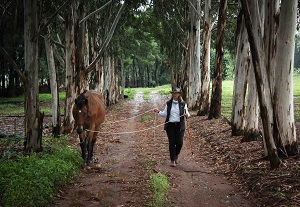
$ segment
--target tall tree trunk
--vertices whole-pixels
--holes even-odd
[[[248,92],[247,103],[246,114],[245,123],[244,136],[242,141],[253,141],[257,140],[260,135],[258,125],[259,110],[258,101],[258,97],[254,72],[252,61],[251,60],[248,75]]]
[[[270,160],[271,168],[275,168],[279,167],[280,161],[278,157],[277,150],[274,142],[273,135],[273,129],[272,125],[273,121],[273,110],[272,105],[271,94],[266,68],[265,58],[264,55],[262,41],[262,37],[259,38],[255,37],[249,10],[248,8],[248,4],[247,0],[241,0],[242,5],[242,9],[244,16],[250,45],[251,53],[254,69],[257,86],[257,91],[258,93],[261,116],[263,127],[264,136],[268,153],[269,158]],[[258,19],[258,13],[252,13],[253,20],[255,16]],[[261,28],[255,28],[261,35]]]
[[[75,59],[75,52],[74,31],[74,7],[70,6],[69,12],[66,16],[65,21],[65,45],[66,43],[65,50],[66,56],[65,61],[66,67],[65,65],[66,71],[66,82],[65,80],[66,90],[65,108],[64,112],[63,131],[65,134],[69,133],[73,130],[74,120],[73,116],[72,115],[72,108],[74,103],[75,97],[75,88],[74,75],[75,69],[74,71]]]
[[[285,0],[281,2],[281,6],[279,28],[277,43],[276,54],[275,63],[276,61],[275,72],[276,81],[275,84],[275,92],[274,99],[276,122],[278,131],[279,139],[279,143],[276,143],[279,150],[284,156],[294,155],[298,154],[298,146],[296,136],[294,114],[293,91],[294,52],[295,46],[295,37],[297,13],[297,0]]]
[[[38,38],[34,38],[38,30],[37,7],[37,0],[24,0],[24,27],[25,55],[25,87],[25,135],[26,139],[25,144],[25,150],[28,151],[32,150],[37,151],[42,151],[42,133],[43,119],[44,115],[39,110],[39,106],[38,67],[39,69],[38,60]]]
[[[60,118],[59,99],[56,74],[55,64],[54,59],[53,48],[47,36],[44,37],[44,38],[46,54],[48,67],[49,74],[50,84],[52,99],[52,121],[53,133],[54,137],[58,137],[59,134],[60,136],[60,125],[61,123]]]
[[[206,0],[205,3],[205,11],[204,32],[204,40],[203,45],[202,60],[202,64],[201,85],[201,93],[200,100],[198,100],[200,105],[197,114],[199,116],[203,116],[208,114],[209,110],[209,104],[210,84],[210,55],[211,35],[211,0]]]
[[[74,31],[75,37],[75,94],[78,95],[88,88],[88,75],[87,71],[85,71],[86,50],[85,38],[86,32],[85,21],[81,23],[80,22],[81,18],[82,20],[85,15],[84,8],[84,2],[83,0],[79,0],[79,4],[75,14],[75,33]]]
[[[218,29],[217,34],[218,34],[216,46],[216,54],[215,61],[214,78],[212,88],[212,92],[210,110],[208,118],[210,119],[215,118],[220,118],[221,116],[221,109],[222,87],[222,69],[223,65],[224,47],[224,42],[225,32],[226,20],[227,0],[221,0],[220,3],[219,13],[218,18]]]
[[[232,104],[232,116],[231,120],[232,128],[232,135],[235,136],[244,135],[245,119],[245,101],[247,85],[247,80],[248,72],[250,65],[250,50],[248,41],[247,36],[247,32],[245,26],[244,20],[241,11],[238,16],[237,30],[236,34],[237,34],[236,58],[235,63],[234,74],[234,86]]]
[[[276,41],[278,29],[278,22],[276,19],[278,20],[279,6],[279,0],[266,0],[264,10],[265,11],[260,11],[265,14],[264,17],[265,15],[264,21],[261,21],[267,26],[263,27],[264,29],[264,40],[266,59],[266,67],[267,71],[270,81],[271,92],[274,96],[275,78],[275,65],[276,45]]]
[[[121,99],[125,98],[124,97],[125,85],[125,73],[124,68],[125,70],[124,66],[124,62],[123,57],[120,58],[121,68],[121,89],[122,87],[121,94]]]
[[[190,7],[190,17],[191,25],[189,39],[189,45],[190,43],[189,50],[190,56],[189,78],[189,82],[188,93],[189,93],[187,102],[189,103],[189,108],[194,109],[199,108],[199,104],[201,87],[201,81],[200,58],[200,22],[201,4],[201,0],[192,0]]]

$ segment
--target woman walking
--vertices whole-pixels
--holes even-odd
[[[185,118],[191,117],[188,111],[187,105],[183,100],[181,96],[181,92],[180,88],[174,88],[171,93],[172,93],[172,98],[167,102],[165,107],[163,111],[159,111],[156,107],[153,111],[157,113],[162,117],[166,117],[164,130],[165,129],[168,137],[169,145],[169,149],[171,164],[171,166],[175,167],[178,162],[178,157],[180,153],[183,143],[184,135],[186,126],[185,125]]]

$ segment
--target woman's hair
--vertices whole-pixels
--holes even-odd
[[[181,95],[178,97],[178,98],[181,103],[185,102],[184,101]]]

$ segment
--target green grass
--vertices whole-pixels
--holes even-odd
[[[4,104],[0,104],[0,115],[24,115],[24,103],[25,99],[24,96],[17,96],[19,97],[5,98],[0,97],[0,102],[5,102]],[[39,94],[39,100],[40,102],[44,102],[51,103],[52,98],[51,94]],[[46,114],[50,114],[52,113],[52,109],[50,105],[50,109],[49,107],[40,107],[40,111],[45,113]],[[65,100],[66,96],[65,92],[60,92],[59,95],[60,100]],[[62,106],[60,109],[60,113],[62,114],[64,113],[64,109]]]
[[[221,115],[224,117],[231,117],[232,107],[233,88],[233,83],[235,83],[231,80],[224,80],[222,83],[222,110]]]
[[[145,100],[149,100],[150,99],[150,95],[151,91],[152,90],[148,89],[144,91],[143,94],[143,99]]]
[[[5,154],[0,158],[0,206],[7,207],[16,207],[20,206],[25,207],[31,207],[42,206],[52,201],[58,190],[77,175],[83,163],[82,159],[79,154],[78,149],[67,146],[67,137],[62,137],[58,139],[48,138],[49,139],[43,138],[44,148],[44,152],[36,154],[31,152],[31,155],[25,155],[15,152],[16,147],[13,147],[13,141],[18,146],[21,139],[12,140],[1,143],[1,147],[5,144],[8,147]],[[6,139],[1,139],[2,141]]]
[[[14,102],[24,102],[25,99],[23,95],[21,96],[19,96],[10,98],[6,98],[0,97],[0,101],[5,101],[5,102],[9,101]],[[39,101],[42,102],[51,102],[52,98],[51,94],[49,93],[45,94],[47,93],[43,93],[39,94]],[[60,100],[65,100],[66,96],[65,92],[60,92],[59,95]]]
[[[153,91],[155,91],[162,95],[169,95],[171,91],[171,87],[170,84],[166,84],[166,85],[159,86],[152,88],[131,88],[137,92],[150,93]]]
[[[150,189],[152,190],[153,196],[153,202],[151,206],[156,207],[161,207],[166,206],[166,205],[168,202],[166,196],[170,188],[170,186],[166,176],[164,174],[160,173],[155,173],[157,174],[152,174],[150,177]]]
[[[146,116],[141,116],[141,120],[139,121],[144,122],[151,121],[152,120],[152,116],[148,115],[144,115]]]
[[[294,89],[293,93],[294,95],[294,116],[296,121],[300,121],[300,75],[298,74],[299,75],[295,75],[293,81]]]
[[[234,82],[230,80],[224,80],[222,83],[222,116],[225,117],[231,117],[232,107],[233,87]],[[295,121],[300,121],[300,75],[295,75],[293,80],[294,90],[294,113]]]
[[[152,197],[153,199],[149,206],[154,207],[160,207],[169,206],[170,202],[167,199],[167,193],[168,193],[170,189],[170,185],[168,180],[166,176],[162,173],[161,172],[157,173],[153,173],[152,164],[153,163],[149,160],[146,160],[146,168],[148,172],[150,175],[149,186],[152,193]]]

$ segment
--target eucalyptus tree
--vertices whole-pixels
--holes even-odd
[[[209,111],[209,104],[210,82],[210,51],[211,43],[211,32],[213,24],[211,24],[212,12],[211,4],[211,0],[206,0],[205,3],[204,17],[203,36],[203,44],[202,57],[202,61],[201,70],[202,68],[201,77],[201,93],[199,103],[199,108],[197,114],[198,115],[206,115]]]
[[[298,145],[296,137],[294,114],[293,83],[295,38],[296,31],[297,9],[297,0],[281,1],[279,25],[277,37],[276,53],[275,58],[275,69],[274,67],[275,77],[274,95],[275,99],[274,101],[275,121],[277,125],[278,134],[274,136],[279,151],[285,156],[294,155],[298,154]]]
[[[39,66],[38,61],[38,37],[36,36],[38,33],[38,13],[37,0],[25,0],[24,3],[24,51],[25,51],[24,55],[25,65],[24,74],[25,84],[24,82],[25,90],[25,134],[26,140],[24,145],[26,150],[28,151],[32,150],[37,151],[42,151],[42,131],[44,114],[41,113],[39,109],[39,103],[38,70]]]
[[[186,22],[187,22],[188,12],[188,2],[179,0],[173,1],[169,1],[157,0],[153,2],[153,11],[156,18],[155,20],[160,22],[161,32],[157,33],[156,37],[159,41],[163,53],[167,55],[166,63],[168,67],[170,75],[171,85],[172,87],[177,86],[181,86],[185,92],[183,93],[184,99],[187,94],[188,83],[188,62],[183,62],[188,60],[186,59],[184,60],[182,55],[188,51],[188,40],[186,36],[186,32],[189,27]]]
[[[218,35],[216,43],[216,54],[215,61],[214,74],[212,87],[212,91],[210,109],[208,117],[210,119],[215,118],[219,118],[221,115],[221,109],[222,87],[222,73],[224,49],[224,40],[225,32],[226,20],[227,0],[221,0],[220,3],[218,18],[218,27],[217,25],[218,30],[217,33]]]
[[[114,73],[111,73],[110,69],[113,64],[111,64],[111,58],[107,53],[107,49],[115,30],[121,16],[129,2],[128,0],[118,4],[114,1],[104,2],[108,4],[102,4],[102,1],[97,2],[93,2],[77,1],[72,1],[68,8],[70,8],[66,14],[67,15],[65,19],[67,28],[66,31],[66,51],[68,47],[70,52],[66,53],[66,60],[66,73],[68,73],[66,76],[66,96],[64,128],[66,134],[72,130],[73,126],[71,111],[73,104],[74,97],[85,89],[89,89],[89,74],[96,66],[98,67],[94,74],[98,76],[92,80],[98,81],[94,84],[94,88],[101,92],[101,85],[100,87],[96,84],[102,84],[103,89],[102,90],[107,103],[111,103],[110,99],[112,98],[110,89],[115,90],[116,86],[112,87],[109,85],[114,83],[116,81],[111,81],[110,76]],[[101,14],[99,13],[105,6],[112,4],[111,11],[119,9],[115,16],[109,15],[108,22],[109,24],[102,28],[110,28],[106,32],[103,38],[99,33],[100,30],[91,30],[93,34],[92,40],[89,36],[87,24],[90,18],[97,18]],[[86,8],[93,8],[87,6],[95,3],[99,8],[94,12],[87,13]],[[91,39],[92,43],[93,59],[91,59],[88,52],[90,50],[90,46]],[[103,78],[104,82],[99,81]]]
[[[261,118],[263,126],[263,135],[267,152],[272,168],[278,167],[280,162],[278,158],[278,153],[282,154],[286,156],[298,154],[293,111],[293,86],[292,82],[293,66],[293,54],[295,42],[296,20],[297,1],[282,1],[279,8],[279,1],[273,1],[267,2],[268,6],[266,11],[264,25],[262,26],[259,13],[263,9],[256,9],[257,2],[252,3],[242,0],[241,2],[248,34],[255,75],[259,103],[261,114]],[[279,21],[276,29],[269,26],[276,15]],[[263,42],[263,33],[267,38],[267,42]],[[267,32],[263,32],[263,28],[268,28]],[[257,22],[256,27],[253,27],[253,22]],[[287,51],[282,54],[281,51]]]
[[[246,97],[247,81],[250,65],[251,67],[250,54],[250,50],[247,33],[245,25],[244,18],[240,10],[237,21],[237,28],[236,35],[237,33],[235,57],[236,56],[235,62],[235,66],[234,73],[235,71],[234,80],[234,86],[232,104],[232,115],[231,119],[232,131],[232,135],[241,135],[244,133],[245,123],[245,103]]]
[[[60,133],[61,129],[61,127],[60,110],[59,97],[57,80],[55,64],[53,48],[53,46],[50,41],[49,37],[45,36],[44,37],[45,47],[47,60],[49,75],[50,84],[52,99],[51,98],[52,106],[52,120],[53,134],[56,138]]]
[[[188,68],[188,91],[187,102],[189,103],[189,107],[193,109],[199,108],[199,101],[201,94],[201,81],[200,58],[200,29],[201,7],[201,0],[191,0],[189,6],[189,16],[188,18],[190,22],[190,28],[188,32],[188,36],[189,40],[188,49],[189,53],[187,58],[189,59]]]

